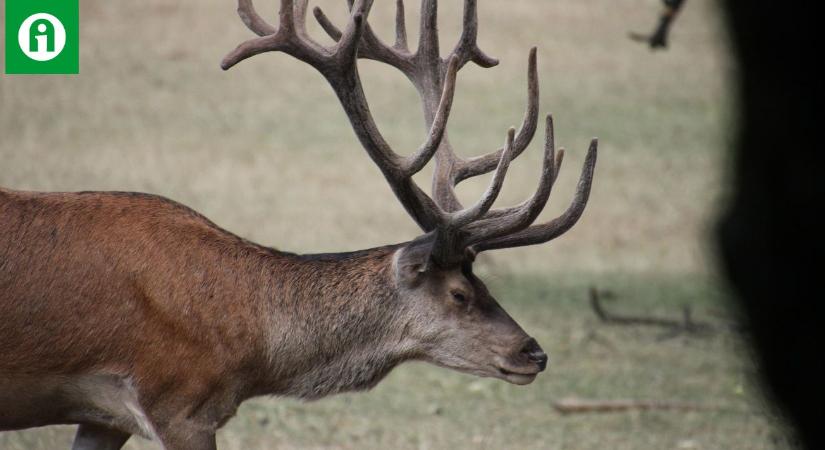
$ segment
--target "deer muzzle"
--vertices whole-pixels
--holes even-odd
[[[548,361],[548,356],[533,338],[529,338],[519,345],[514,353],[508,357],[504,358],[498,358],[497,365],[498,377],[504,380],[514,384],[522,385],[531,383],[539,373],[546,369]]]

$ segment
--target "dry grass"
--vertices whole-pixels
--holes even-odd
[[[461,72],[449,137],[459,152],[470,156],[500,146],[507,127],[519,123],[524,110],[526,50],[535,44],[539,49],[543,112],[555,112],[558,141],[570,151],[546,218],[561,210],[571,196],[586,145],[592,134],[600,136],[601,152],[591,204],[577,228],[550,246],[502,251],[481,261],[499,296],[553,354],[555,368],[531,387],[523,389],[416,365],[401,368],[371,394],[339,397],[308,405],[267,399],[251,402],[220,436],[222,448],[613,448],[773,448],[780,439],[749,381],[753,370],[739,339],[728,335],[707,340],[656,341],[654,332],[597,328],[582,300],[585,287],[596,281],[624,292],[628,307],[673,312],[684,302],[710,310],[723,308],[725,298],[710,274],[714,272],[708,234],[717,205],[724,195],[722,181],[731,126],[730,56],[713,1],[690,1],[674,29],[672,49],[654,54],[625,38],[628,31],[652,27],[659,2],[652,0],[481,2],[481,47],[503,61],[496,69],[469,68]],[[283,55],[261,55],[225,73],[217,67],[222,56],[250,34],[235,16],[232,0],[111,2],[83,0],[80,76],[4,76],[0,81],[0,186],[37,190],[131,190],[158,193],[190,205],[228,229],[259,242],[294,251],[331,251],[362,248],[410,239],[417,231],[356,141],[330,89],[313,70]],[[424,133],[416,96],[406,80],[387,68],[365,61],[361,66],[372,108],[386,137],[399,150],[416,148]],[[679,398],[720,404],[730,410],[711,413],[655,413],[559,418],[549,406],[552,399],[571,394],[611,397]],[[513,165],[501,203],[516,202],[530,193],[537,181],[540,152],[538,143]],[[69,428],[0,434],[0,448],[23,449],[67,446]],[[442,42],[451,42],[458,34],[460,1],[442,2]],[[371,17],[380,34],[389,35],[393,2],[381,1]],[[342,0],[317,0],[340,24],[345,18]],[[463,184],[460,194],[468,199],[479,193],[486,179]],[[273,12],[275,2],[258,0],[259,10]],[[592,340],[593,332],[612,343],[612,350]],[[154,448],[135,439],[129,449]],[[417,17],[417,5],[408,5],[408,18]]]

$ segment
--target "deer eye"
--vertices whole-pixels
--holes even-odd
[[[467,303],[467,298],[462,292],[454,291],[450,293],[452,297],[455,302],[462,305]]]

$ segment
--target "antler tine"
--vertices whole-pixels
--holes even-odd
[[[537,129],[539,110],[539,84],[537,70],[536,46],[529,51],[528,63],[527,104],[524,117],[514,142],[514,158],[518,157],[527,147],[532,140]],[[501,148],[494,152],[458,162],[455,172],[455,183],[489,172],[494,169],[504,149]]]
[[[297,32],[303,35],[303,37],[308,38],[305,27],[306,27],[306,17],[308,5],[308,0],[297,0],[294,6],[294,11],[293,15],[296,28]]]
[[[394,46],[396,49],[408,52],[408,47],[404,4],[402,0],[397,0],[396,5],[396,16],[395,20],[396,24],[396,37]]]
[[[244,24],[252,31],[261,36],[271,35],[277,32],[276,28],[268,23],[257,13],[251,0],[238,0],[237,12]]]
[[[477,42],[478,27],[477,0],[465,0],[463,18],[463,30],[458,43],[451,54],[459,57],[460,67],[463,67],[467,62],[471,61],[484,68],[488,68],[493,67],[499,64],[498,60],[487,55],[478,47]]]
[[[368,22],[366,24],[359,44],[358,55],[359,58],[371,59],[388,64],[397,68],[406,74],[410,74],[412,69],[411,56],[406,49],[398,46],[391,47],[383,43],[377,36],[372,29]],[[340,29],[333,24],[325,14],[321,8],[316,6],[313,10],[313,14],[321,27],[334,41],[338,41],[341,37],[342,33]],[[403,21],[403,4],[399,0],[401,11],[401,19],[400,26],[397,17],[397,25],[402,27],[404,36],[406,36],[406,32]],[[349,7],[352,8],[352,1],[348,0]]]
[[[324,31],[328,34],[330,38],[337,42],[341,38],[342,33],[328,18],[320,7],[317,6],[313,8],[313,13],[317,21]]]
[[[483,218],[487,219],[506,216],[512,214],[525,207],[526,204],[531,201],[533,197],[530,199],[526,200],[520,204],[512,207],[496,209],[488,212]],[[556,152],[555,165],[555,171],[552,183],[554,184],[560,172],[562,165],[565,149],[560,147]]]
[[[438,7],[437,0],[422,0],[421,5],[421,14],[418,47],[416,53],[417,57],[422,58],[426,61],[440,62],[438,30],[437,25],[437,13]]]
[[[484,217],[484,219],[491,219],[516,214],[528,208],[535,207],[530,205],[535,205],[544,198],[544,203],[538,209],[540,213],[549,198],[550,193],[561,169],[565,152],[564,147],[554,151],[554,131],[552,121],[552,115],[547,115],[546,122],[545,147],[543,161],[542,172],[536,192],[530,198],[515,206],[505,208],[501,208],[489,211]]]
[[[295,13],[294,4],[294,0],[281,0],[281,7],[279,11],[280,29],[291,31],[294,30],[294,17]]]
[[[355,4],[351,6],[351,19],[342,34],[335,47],[334,53],[338,55],[340,63],[355,65],[357,59],[357,52],[366,24],[366,20],[365,16],[369,11],[374,0],[356,0]]]
[[[296,25],[296,14],[299,20],[303,20],[306,8],[306,0],[298,0],[297,8],[293,0],[281,0],[279,14],[280,25],[277,29],[263,20],[257,13],[252,5],[251,0],[238,0],[238,13],[244,23],[254,32],[261,36],[245,41],[221,60],[222,69],[227,70],[241,61],[258,54],[270,51],[282,51],[310,64],[320,70],[331,56],[329,51],[312,40],[303,31],[303,24]]]
[[[446,129],[446,127],[454,96],[456,77],[459,65],[457,58],[453,57],[449,62],[439,105],[429,132],[427,141],[421,146],[417,152],[409,157],[406,166],[407,173],[412,174],[416,173],[422,169],[432,158],[439,147]]]
[[[515,128],[509,128],[503,152],[492,179],[484,193],[473,206],[454,212],[446,212],[440,211],[442,221],[434,232],[429,235],[433,240],[431,259],[441,266],[447,267],[461,262],[465,257],[468,246],[466,240],[466,231],[463,227],[484,215],[494,203],[500,191],[510,163],[513,158],[513,143],[515,132]]]
[[[535,225],[515,233],[479,242],[471,247],[475,253],[487,250],[539,244],[547,242],[561,235],[570,229],[576,223],[583,213],[589,199],[597,156],[598,139],[594,138],[591,142],[585,160],[582,171],[572,203],[562,215],[546,223]]]
[[[538,216],[548,201],[557,172],[554,137],[554,129],[552,115],[547,115],[546,120],[546,128],[544,158],[542,172],[539,183],[535,193],[530,199],[515,207],[493,211],[484,218],[467,226],[468,235],[467,244],[471,244],[512,233],[528,227]]]
[[[276,48],[281,48],[285,41],[280,37],[280,33],[276,33],[271,35],[261,37],[243,42],[235,49],[225,56],[221,63],[221,69],[227,70],[242,61],[255,55],[269,51],[275,51]]]
[[[515,130],[512,126],[508,131],[503,152],[490,183],[488,187],[476,204],[458,212],[448,213],[448,222],[447,227],[455,229],[462,227],[478,219],[484,215],[489,211],[499,194],[510,163],[514,157],[514,142]]]

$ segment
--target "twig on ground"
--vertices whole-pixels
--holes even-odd
[[[707,334],[717,331],[711,324],[693,321],[691,308],[687,305],[683,307],[681,319],[641,316],[616,315],[607,311],[603,306],[601,302],[602,293],[594,286],[591,286],[589,291],[590,303],[591,307],[598,318],[604,323],[631,326],[650,326],[663,327],[668,329],[667,337],[673,337],[683,332],[691,334]],[[607,295],[613,295],[608,292]]]
[[[627,399],[610,400],[590,399],[582,399],[575,397],[569,397],[554,402],[553,407],[561,414],[596,413],[615,412],[660,410],[683,411],[701,411],[718,410],[723,408],[693,403],[668,400],[649,400]]]

